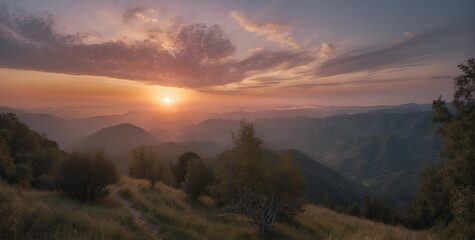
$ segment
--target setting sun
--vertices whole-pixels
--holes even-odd
[[[163,102],[167,104],[171,103],[171,99],[169,97],[165,97],[163,100]]]

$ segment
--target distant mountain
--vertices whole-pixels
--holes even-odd
[[[434,135],[436,125],[431,124],[430,119],[433,112],[421,112],[413,105],[414,112],[403,107],[404,111],[375,111],[364,113],[339,115],[322,118],[299,117],[291,118],[260,118],[253,121],[257,134],[264,137],[264,142],[273,149],[298,149],[312,158],[317,160],[358,184],[364,184],[372,190],[379,191],[381,186],[401,172],[406,172],[407,178],[416,181],[406,185],[396,186],[382,193],[392,196],[401,191],[414,192],[419,179],[415,170],[420,168],[425,162],[435,162],[440,161],[438,154],[442,140],[439,136]],[[187,127],[180,137],[181,141],[202,139],[208,141],[214,141],[230,145],[231,141],[230,132],[236,130],[239,125],[239,121],[213,119],[196,125]],[[411,198],[409,193],[394,201],[395,203]]]
[[[289,159],[300,165],[301,171],[307,182],[307,196],[311,202],[316,203],[322,199],[325,193],[328,193],[334,201],[341,205],[346,206],[354,202],[360,202],[364,194],[366,193],[364,189],[356,184],[352,183],[331,169],[322,165],[301,152],[294,150],[288,150],[274,151],[264,150],[266,155],[271,158],[280,160]],[[236,158],[237,154],[236,149],[230,149],[216,156],[213,161],[217,164],[223,159]]]
[[[182,154],[186,152],[191,151],[197,153],[200,157],[204,158],[208,158],[216,155],[224,150],[223,147],[216,143],[203,141],[201,142],[186,142],[182,143],[172,142],[165,142],[157,144],[143,146],[156,155],[160,159],[168,162],[175,163]],[[118,167],[123,173],[128,174],[129,170],[129,162],[133,155],[133,149],[129,149],[126,151],[124,151],[114,157],[115,162]]]
[[[74,145],[74,149],[80,150],[84,150],[90,148],[94,148],[101,147],[105,149],[108,153],[114,156],[122,152],[133,148],[140,145],[144,145],[157,143],[159,140],[154,137],[143,129],[139,127],[126,123],[121,124],[105,128],[89,136],[84,137],[78,142]]]
[[[60,148],[68,150],[75,140],[84,135],[82,129],[79,129],[70,123],[69,121],[52,115],[45,114],[21,113],[17,115],[20,120],[30,126],[34,130],[40,133],[44,133],[51,139],[57,142]]]
[[[232,142],[231,132],[236,132],[239,127],[239,121],[234,120],[214,119],[208,119],[196,125],[188,126],[181,129],[180,131],[184,133],[177,138],[177,140],[182,142],[193,141],[210,141],[219,143],[224,146],[230,146]]]

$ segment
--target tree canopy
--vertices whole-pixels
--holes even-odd
[[[56,181],[62,191],[78,197],[83,201],[92,201],[107,194],[106,186],[118,182],[119,178],[116,167],[110,158],[106,155],[104,151],[99,149],[100,150],[91,150],[84,152],[73,152],[60,164],[56,173]]]
[[[440,155],[445,159],[445,164],[440,168],[441,174],[442,182],[445,187],[450,193],[450,206],[451,212],[454,218],[453,224],[454,230],[461,238],[475,239],[475,102],[474,98],[475,90],[475,65],[474,60],[472,57],[464,64],[458,66],[462,73],[458,76],[454,78],[454,86],[455,90],[453,98],[452,105],[455,109],[455,112],[451,112],[447,106],[445,101],[440,97],[432,103],[432,107],[435,111],[431,121],[442,125],[435,131],[445,139]]]
[[[151,184],[151,188],[160,181],[163,181],[169,185],[172,177],[169,164],[167,164],[159,159],[153,152],[148,150],[143,146],[142,146],[134,150],[132,160],[131,158],[129,172],[131,177],[148,180]]]
[[[232,135],[237,154],[236,158],[231,157],[220,160],[216,173],[217,182],[210,187],[213,195],[217,200],[223,204],[224,208],[230,212],[239,214],[250,218],[248,222],[259,226],[261,234],[264,234],[269,228],[273,222],[280,220],[288,220],[301,209],[302,200],[305,193],[305,180],[300,174],[299,168],[290,160],[284,160],[272,159],[266,156],[261,146],[263,142],[262,138],[256,136],[253,125],[245,121],[241,121],[239,132]]]

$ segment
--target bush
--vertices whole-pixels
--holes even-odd
[[[116,167],[112,162],[109,157],[105,154],[103,150],[93,150],[95,151],[78,152],[74,152],[65,160],[59,166],[55,176],[59,189],[65,192],[78,197],[83,201],[92,201],[106,195],[107,193],[105,189],[107,185],[118,182],[118,175]]]
[[[176,187],[180,188],[186,177],[189,169],[190,163],[195,160],[201,160],[200,156],[197,154],[193,152],[184,152],[179,158],[177,163],[174,168],[174,171],[173,171],[175,179]]]
[[[192,161],[188,167],[188,172],[186,176],[185,180],[183,184],[183,188],[189,197],[196,199],[203,194],[208,194],[209,192],[207,188],[214,180],[214,173],[210,166],[201,160],[197,159]]]
[[[129,172],[131,177],[136,178],[148,180],[151,184],[151,188],[153,188],[155,184],[161,181],[168,185],[173,184],[173,178],[169,164],[162,161],[150,151],[148,151],[142,146],[135,150],[131,159]]]

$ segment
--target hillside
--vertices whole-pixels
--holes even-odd
[[[326,167],[302,153],[296,150],[288,150],[276,151],[264,150],[264,154],[268,157],[280,161],[288,159],[299,165],[303,176],[305,177],[307,184],[307,196],[309,201],[315,203],[319,202],[323,197],[325,193],[329,193],[334,201],[341,205],[346,206],[354,202],[359,202],[365,193],[364,189],[355,184],[353,184],[330,168]],[[237,158],[237,152],[235,148],[224,152],[216,156],[212,161],[217,165],[224,159],[233,159]]]
[[[202,197],[196,202],[189,200],[182,191],[167,186],[160,183],[156,189],[150,190],[148,184],[142,181],[124,178],[120,183],[111,187],[112,194],[98,203],[92,204],[80,203],[57,192],[51,191],[46,192],[22,189],[0,182],[0,236],[3,239],[141,239],[148,240],[153,238],[136,219],[139,217],[156,231],[161,239],[259,239],[258,230],[251,225],[241,222],[233,216],[226,216],[217,210],[211,199],[207,197]],[[290,225],[277,223],[269,237],[273,239],[380,239],[438,239],[436,235],[422,231],[418,232],[339,214],[327,209],[312,205],[306,205],[303,212],[297,216],[295,224]],[[133,212],[124,205],[124,201],[129,202]],[[123,200],[120,201],[119,194]]]
[[[182,191],[167,186],[160,183],[156,189],[150,189],[147,183],[137,180],[124,179],[125,181],[118,187],[120,196],[131,202],[132,206],[143,214],[144,219],[152,226],[157,226],[160,238],[168,239],[261,239],[255,226],[243,222],[247,219],[219,212],[210,197],[200,197],[198,201],[189,200]],[[310,239],[314,240],[325,239],[438,239],[434,234],[422,231],[411,231],[400,227],[396,227],[344,215],[313,205],[306,205],[303,212],[296,216],[295,222],[291,224],[275,223],[272,232],[264,239]]]
[[[81,150],[85,150],[85,149],[102,147],[110,154],[113,156],[118,154],[122,152],[133,148],[140,145],[146,145],[156,143],[160,141],[154,137],[143,129],[133,125],[129,124],[120,124],[105,128],[89,136],[84,137],[78,142],[74,145],[74,149]]]
[[[416,171],[426,162],[435,162],[440,161],[438,154],[443,139],[434,135],[435,127],[430,121],[433,112],[422,112],[404,108],[348,115],[341,115],[322,118],[297,117],[293,118],[261,118],[253,121],[258,135],[263,136],[267,147],[274,149],[296,149],[331,168],[355,183],[363,184],[373,191],[378,191],[382,188],[386,189],[382,193],[388,198],[392,196],[398,196],[392,201],[396,204],[409,199],[415,191],[419,179]],[[210,141],[218,141],[230,145],[231,141],[229,132],[239,125],[238,121],[223,120],[213,119],[212,124],[206,122],[186,128],[188,132],[181,135],[180,140],[201,138]],[[384,186],[385,179],[390,179],[392,175],[399,173],[405,171],[408,178],[416,181],[407,184],[395,185],[390,188]],[[400,196],[396,192],[406,192]]]

